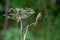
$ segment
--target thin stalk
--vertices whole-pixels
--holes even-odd
[[[26,33],[24,35],[24,40],[26,39],[27,31],[28,33],[28,26],[29,28],[28,24],[26,28]]]
[[[21,19],[21,24],[20,28],[21,34],[21,40],[23,40],[23,30],[22,21]]]
[[[8,26],[8,19],[7,19],[9,7],[9,2],[11,1],[7,0],[6,0],[6,4],[5,9],[6,7],[5,11],[5,15],[6,13],[5,18],[3,27],[2,36],[2,40],[5,40],[5,33]]]
[[[46,40],[50,40],[50,28],[51,24],[50,23],[50,19],[48,13],[48,11],[46,5],[46,0],[42,0],[43,5],[43,9],[44,9],[47,21],[47,31],[46,36],[47,34]]]
[[[36,23],[32,23],[29,25],[27,25],[25,34],[24,35],[24,40],[25,40],[28,32],[28,28]]]

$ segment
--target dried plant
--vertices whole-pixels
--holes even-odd
[[[22,23],[23,25],[22,20],[30,16],[36,12],[31,8],[26,8],[28,7],[24,8],[14,8],[16,9],[10,8],[11,9],[7,12],[9,12],[9,16],[6,18],[11,19],[13,19],[17,21],[17,22],[21,22],[20,26],[21,24],[20,28],[21,38],[21,40],[23,40],[23,33],[22,35],[23,31],[23,27]],[[28,30],[28,26],[26,29],[26,33],[24,35],[24,40],[25,40],[26,36],[26,35],[28,31],[27,28]]]
[[[24,8],[14,8],[16,9],[11,8],[9,11],[10,13],[8,17],[7,18],[13,19],[17,21],[18,22],[22,20],[20,19],[24,19],[30,16],[36,12],[31,8],[26,8],[28,7]]]
[[[43,13],[39,12],[35,20],[35,25],[36,27],[39,22],[39,20],[40,22],[42,18],[42,14]]]
[[[21,22],[20,26],[21,24],[20,29],[21,33],[20,31],[21,35],[21,40],[25,40],[26,38],[26,36],[28,32],[28,28],[33,25],[37,25],[37,22],[38,24],[41,19],[42,15],[42,14],[43,13],[39,12],[35,20],[35,22],[30,24],[31,25],[28,24],[26,28],[26,31],[24,35],[22,34],[23,32],[23,25],[22,20],[29,17],[30,16],[36,12],[31,8],[26,8],[28,7],[24,8],[14,8],[16,9],[10,8],[11,9],[7,12],[9,12],[9,16],[6,18],[11,19],[13,19],[17,21],[17,22]]]
[[[35,20],[35,22],[28,25],[27,25],[26,29],[26,33],[24,34],[24,38],[23,39],[25,40],[28,32],[29,27],[33,25],[36,26],[38,26],[36,25],[40,22],[38,21],[41,21],[42,17],[42,13],[40,12],[39,12]]]

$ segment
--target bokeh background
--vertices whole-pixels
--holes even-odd
[[[26,26],[34,22],[35,22],[35,19],[37,15],[39,12],[42,12],[42,18],[41,20],[35,28],[33,24],[31,27],[29,27],[29,31],[28,30],[27,37],[26,37],[26,40],[60,40],[60,0],[10,0],[8,1],[8,0],[0,0],[0,40],[3,40],[4,37],[3,37],[2,32],[4,29],[5,28],[6,31],[5,31],[5,39],[4,40],[20,40],[20,29],[19,29],[20,27],[19,27],[19,23],[16,22],[15,20],[11,20],[10,18],[8,22],[8,24],[5,25],[9,25],[6,28],[4,27],[4,25],[6,23],[5,21],[6,21],[6,18],[3,16],[6,13],[7,13],[6,10],[8,10],[9,8],[21,8],[22,7],[22,8],[28,7],[28,8],[31,8],[35,10],[36,13],[32,15],[29,17],[23,20],[23,30]],[[46,18],[46,13],[47,13],[48,17]],[[46,8],[47,10],[44,10],[44,8]],[[8,8],[6,8],[6,4]],[[47,25],[49,25],[48,27]],[[45,6],[44,6],[45,3]],[[48,19],[50,19],[48,20]],[[6,2],[7,2],[7,3]],[[45,7],[46,6],[46,7]]]

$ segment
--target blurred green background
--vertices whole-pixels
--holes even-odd
[[[27,18],[23,20],[23,26],[24,28],[29,24],[34,22],[36,17],[38,13],[38,12],[42,12],[42,19],[40,23],[39,21],[39,23],[36,28],[35,26],[34,28],[33,24],[29,29],[29,31],[27,35],[26,40],[46,40],[47,26],[47,22],[45,17],[45,13],[43,7],[42,0],[10,0],[10,8],[21,8],[22,6],[22,8],[26,7],[34,9],[36,13]],[[50,18],[51,25],[50,29],[49,33],[50,31],[50,39],[48,40],[60,40],[60,0],[44,0],[46,1],[47,11],[48,9],[48,14]],[[6,31],[6,40],[20,40],[20,36],[19,31],[20,33],[19,29],[19,26],[17,22],[14,20],[9,20],[9,26]],[[3,15],[5,12],[5,4],[6,6],[5,2],[7,1],[3,0],[0,0],[0,40],[2,40],[2,32],[4,23],[4,19],[5,19],[3,16]]]

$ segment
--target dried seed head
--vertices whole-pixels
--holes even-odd
[[[35,23],[35,27],[39,22],[40,20],[41,22],[42,15],[42,14],[43,13],[39,12],[36,18]]]
[[[39,12],[36,18],[36,22],[39,22],[41,19],[42,15],[41,11],[40,14]]]
[[[10,14],[9,12],[9,16],[12,16],[9,18],[15,19],[20,21],[22,19],[24,19],[30,16],[36,12],[31,8],[17,8],[13,9],[13,8],[9,10]],[[13,12],[10,11],[13,10]],[[20,16],[20,17],[19,18],[19,16]],[[20,18],[21,16],[21,19]]]

